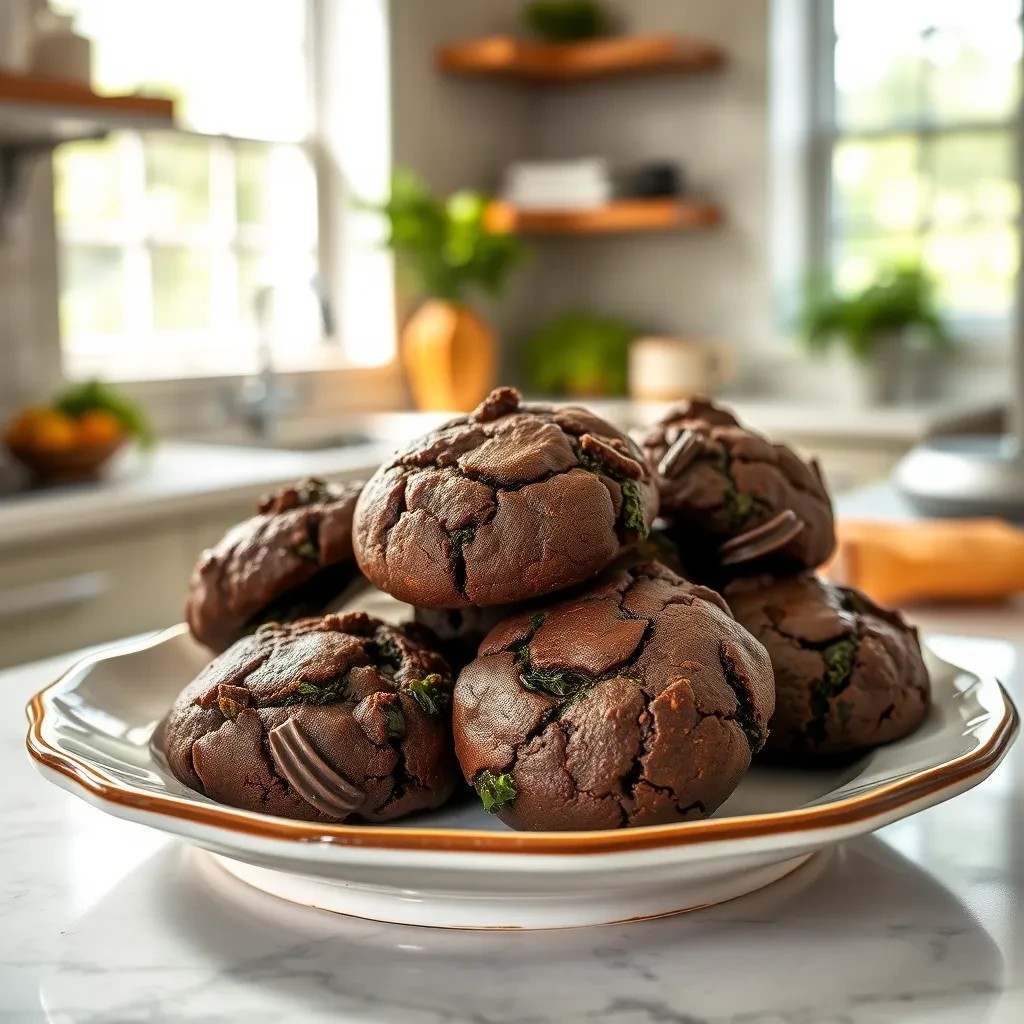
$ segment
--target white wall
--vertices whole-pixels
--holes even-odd
[[[0,420],[24,401],[45,398],[60,376],[57,361],[59,328],[58,313],[57,259],[52,206],[52,178],[48,157],[33,158],[27,168],[19,200],[14,206],[5,232],[0,235]]]
[[[391,45],[392,155],[395,166],[410,167],[424,177],[435,190],[444,194],[465,186],[497,191],[505,165],[535,151],[539,98],[535,91],[500,82],[444,77],[434,67],[436,48],[441,44],[494,32],[515,32],[523,0],[391,0]],[[540,260],[535,259],[518,271],[502,300],[482,303],[503,338],[503,354],[508,357],[512,342],[531,321],[530,308],[537,298]],[[401,312],[406,315],[411,309],[406,299]]]
[[[558,311],[581,306],[626,317],[645,330],[686,333],[723,340],[749,351],[773,344],[772,296],[769,273],[768,0],[608,0],[627,31],[691,33],[721,43],[729,57],[722,71],[696,76],[664,75],[544,89],[443,77],[433,69],[433,49],[438,43],[482,33],[515,30],[521,0],[433,0],[429,4],[392,0],[393,159],[421,171],[439,190],[468,185],[496,189],[503,166],[514,159],[602,154],[623,168],[659,158],[680,162],[694,191],[722,203],[727,223],[711,232],[540,241],[533,264],[520,278],[497,318],[508,345]]]
[[[621,0],[615,5],[627,30],[687,32],[720,43],[728,53],[728,64],[719,72],[693,76],[666,75],[589,84],[551,92],[541,112],[539,150],[546,157],[605,154],[615,166],[628,168],[656,158],[679,163],[693,193],[719,201],[725,212],[725,225],[710,232],[563,240],[548,246],[541,311],[546,314],[576,302],[625,316],[645,329],[715,338],[749,349],[769,343],[771,333],[768,231],[768,119],[767,0]]]

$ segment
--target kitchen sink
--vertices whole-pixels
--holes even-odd
[[[357,447],[372,447],[392,451],[450,418],[445,414],[394,412],[382,413],[353,414],[327,419],[304,421],[282,421],[273,436],[261,437],[236,425],[191,440],[213,444],[291,452],[316,452]]]
[[[347,432],[317,437],[302,438],[290,441],[283,441],[279,439],[270,439],[258,443],[263,447],[272,447],[276,450],[311,452],[350,447],[387,444],[387,440],[364,431],[349,431]]]

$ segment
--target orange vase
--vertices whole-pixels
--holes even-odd
[[[493,388],[497,361],[497,345],[493,328],[468,306],[432,298],[425,302],[407,322],[402,333],[402,358],[414,399],[418,409],[434,411],[469,411]]]

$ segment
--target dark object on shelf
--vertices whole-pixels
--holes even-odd
[[[522,9],[523,20],[535,34],[550,42],[563,43],[590,39],[608,33],[610,26],[607,14],[601,5],[591,0],[532,0]]]
[[[684,193],[683,175],[677,165],[667,162],[657,162],[644,165],[638,168],[633,175],[631,194],[636,197],[649,198],[678,196]]]

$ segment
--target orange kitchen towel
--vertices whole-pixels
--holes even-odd
[[[838,544],[835,556],[821,572],[833,581],[858,587],[882,605],[932,601],[977,601],[1003,599],[1024,590],[1024,531],[998,519],[890,521],[841,520],[837,525]]]

